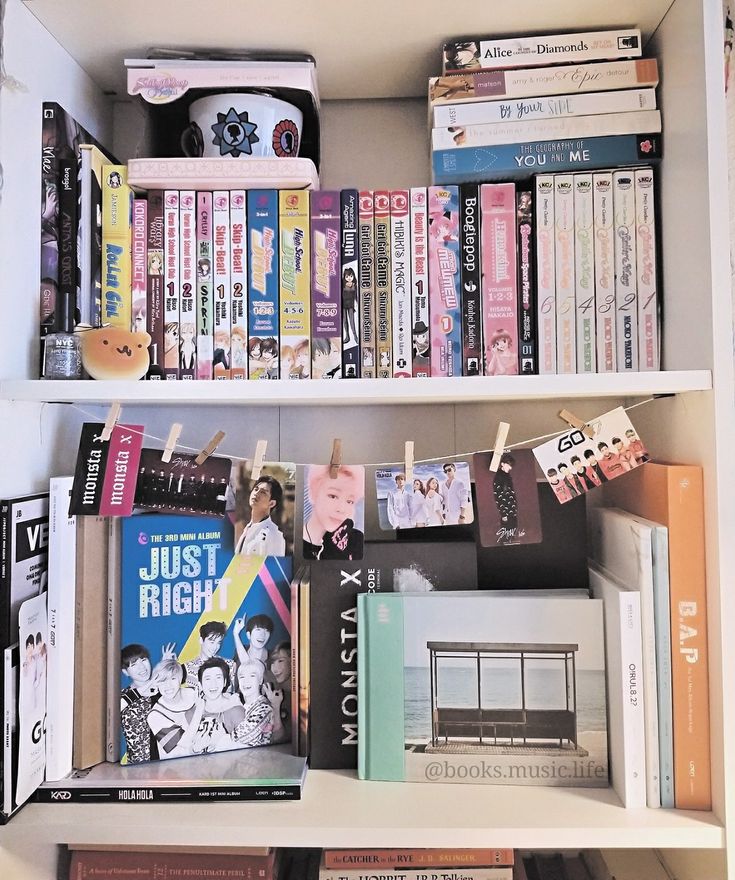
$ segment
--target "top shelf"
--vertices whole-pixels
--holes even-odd
[[[436,0],[425,0],[421,4],[376,0],[368,4],[326,0],[306,6],[298,0],[282,0],[272,15],[253,15],[250,4],[210,0],[203,16],[201,4],[179,0],[126,0],[124,16],[117,0],[23,0],[27,7],[104,91],[126,97],[124,57],[145,57],[151,48],[216,48],[226,50],[261,49],[310,52],[316,59],[320,92],[323,99],[426,97],[428,77],[440,73],[440,44],[446,37],[474,34],[546,33],[638,26],[647,40],[667,12],[671,0],[619,0],[613,5],[604,0],[557,0],[553,3],[536,4],[531,20],[519,15],[517,0],[498,0],[484,4],[471,0],[457,0],[449,4]]]
[[[702,370],[576,375],[475,377],[383,380],[374,379],[287,381],[157,381],[153,382],[14,380],[0,382],[0,399],[20,401],[108,403],[113,400],[125,403],[186,405],[190,404],[293,405],[333,405],[448,404],[503,401],[609,397],[622,398],[644,397],[648,395],[710,390],[712,386],[711,372]]]

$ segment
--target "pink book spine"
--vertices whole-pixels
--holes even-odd
[[[231,231],[230,235],[231,255],[230,301],[231,317],[231,378],[239,380],[248,379],[248,315],[247,292],[248,288],[246,247],[247,219],[246,194],[244,190],[233,190],[230,194],[230,211]]]
[[[602,373],[616,372],[617,367],[616,348],[614,237],[614,226],[612,172],[593,173],[593,199],[594,213],[595,269],[596,341],[597,355],[597,372]]]
[[[555,243],[557,330],[557,372],[561,374],[576,373],[576,325],[575,321],[576,303],[575,270],[574,211],[574,197],[573,174],[557,174],[554,179],[555,193],[555,220],[556,234]]]
[[[197,379],[210,381],[213,377],[212,369],[213,347],[213,328],[212,239],[212,192],[197,192],[196,250],[197,264]]]
[[[179,344],[179,378],[183,380],[195,380],[197,367],[196,348],[196,263],[195,258],[196,236],[195,226],[196,220],[196,193],[192,190],[180,191],[180,270],[181,276]]]
[[[214,287],[214,332],[213,371],[215,380],[230,379],[231,349],[230,299],[230,192],[221,190],[213,192],[213,235],[214,269],[213,279]]]
[[[408,377],[412,375],[411,331],[411,278],[409,190],[392,190],[390,196],[391,226],[392,309],[392,354],[394,378]]]
[[[433,186],[428,188],[428,249],[430,305],[431,376],[462,376],[462,343],[459,240],[459,198],[457,186]]]
[[[485,375],[517,375],[519,371],[518,339],[519,311],[516,264],[517,256],[515,209],[515,185],[511,183],[482,184],[480,195],[481,214],[482,304]]]
[[[132,329],[136,332],[143,332],[147,330],[147,251],[148,223],[147,200],[135,198],[133,202],[132,225],[132,286],[133,316]]]
[[[535,180],[536,239],[537,319],[539,355],[539,374],[556,374],[556,304],[554,192],[553,175],[538,175]]]
[[[655,220],[654,188],[653,168],[642,168],[635,171],[636,233],[638,295],[639,371],[660,370],[659,342]]]
[[[427,195],[426,188],[418,187],[410,190],[411,208],[411,265],[412,297],[412,332],[413,352],[412,371],[414,377],[430,377],[430,344],[429,333],[430,323],[428,282],[427,225]]]
[[[164,195],[164,215],[165,223],[164,240],[165,252],[164,275],[164,372],[166,380],[175,380],[179,378],[179,301],[180,297],[179,240],[179,191],[167,190]]]

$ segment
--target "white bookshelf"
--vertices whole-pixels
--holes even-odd
[[[157,437],[172,420],[184,422],[184,443],[205,442],[220,425],[227,427],[226,451],[246,455],[261,435],[269,441],[269,456],[304,462],[326,454],[333,436],[342,436],[348,461],[401,457],[404,439],[417,440],[416,458],[489,447],[499,419],[511,421],[511,443],[559,429],[556,413],[564,405],[584,418],[658,394],[676,395],[636,409],[634,422],[656,459],[700,464],[705,468],[713,809],[711,813],[623,809],[611,790],[361,783],[345,772],[310,771],[301,803],[142,805],[28,805],[0,834],[0,875],[45,880],[55,877],[56,845],[66,843],[354,845],[585,847],[659,851],[679,880],[735,880],[735,651],[730,631],[735,612],[732,573],[735,569],[735,427],[722,52],[721,0],[558,0],[529,9],[509,0],[480,5],[474,0],[355,4],[324,0],[306,10],[294,0],[285,0],[258,17],[242,4],[213,0],[205,8],[188,0],[115,3],[110,0],[7,0],[4,28],[4,68],[22,87],[0,91],[0,157],[4,178],[0,211],[0,410],[4,451],[0,465],[0,495],[42,489],[50,475],[70,472],[83,415],[117,399]],[[138,149],[142,133],[135,107],[126,103],[122,58],[143,56],[151,46],[300,49],[315,54],[323,99],[322,185],[326,188],[428,184],[425,78],[438,70],[440,41],[451,34],[524,32],[531,24],[537,32],[638,25],[660,63],[665,158],[659,173],[664,300],[664,372],[610,376],[510,377],[391,382],[255,383],[42,383],[35,380],[37,309],[40,103],[55,99],[126,159]]]

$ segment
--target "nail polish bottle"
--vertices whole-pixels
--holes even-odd
[[[74,332],[74,308],[70,297],[58,295],[55,306],[53,332],[45,337],[45,367],[44,372],[45,378],[57,380],[72,379],[82,379],[81,338]]]

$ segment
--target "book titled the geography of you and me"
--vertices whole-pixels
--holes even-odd
[[[517,597],[495,596],[491,593],[359,594],[358,598],[358,661],[361,671],[358,735],[358,769],[361,779],[596,787],[608,786],[603,624],[602,607],[599,600],[572,597],[558,598],[519,591]]]

